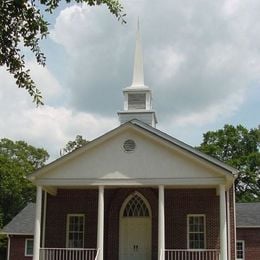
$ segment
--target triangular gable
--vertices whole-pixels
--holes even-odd
[[[236,170],[220,162],[169,136],[164,133],[137,120],[133,120],[125,124],[90,142],[84,146],[44,167],[28,177],[37,184],[46,185],[75,185],[85,184],[94,185],[102,183],[111,185],[156,184],[164,182],[181,183],[201,183],[206,182],[213,183],[225,183],[227,178],[232,183],[235,171]],[[127,139],[136,141],[136,150],[132,152],[124,152],[123,145]]]

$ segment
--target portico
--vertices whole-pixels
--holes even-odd
[[[47,217],[47,226],[52,221],[48,219],[48,215],[52,212],[55,207],[58,207],[57,202],[64,203],[63,198],[73,197],[68,204],[69,209],[73,201],[76,197],[80,198],[82,193],[95,193],[96,213],[96,238],[94,243],[92,240],[91,247],[85,244],[83,248],[68,249],[65,244],[57,243],[52,251],[48,243],[49,233],[50,227],[41,227],[41,216],[45,215],[40,211],[43,209],[41,192],[42,188],[38,186],[37,198],[38,208],[37,206],[36,223],[34,247],[34,260],[48,260],[47,254],[55,256],[54,260],[58,260],[66,254],[60,252],[68,250],[75,252],[79,251],[89,255],[87,259],[95,259],[99,260],[108,259],[139,259],[137,260],[153,259],[164,260],[166,255],[167,259],[180,259],[185,253],[188,256],[200,255],[201,259],[210,254],[211,258],[225,260],[229,259],[227,248],[228,243],[227,232],[227,219],[224,212],[227,210],[225,201],[226,196],[225,187],[221,184],[212,189],[212,185],[199,187],[195,185],[196,192],[194,194],[192,186],[180,185],[176,186],[164,184],[165,185],[146,185],[119,187],[104,184],[86,188],[80,187],[58,187],[56,193],[48,196],[46,211]],[[172,212],[172,215],[169,220],[169,199],[176,196],[176,201],[190,193],[189,199],[197,196],[203,205],[206,202],[201,200],[206,194],[210,194],[208,198],[209,202],[206,207],[218,200],[219,208],[217,217],[221,218],[219,222],[213,225],[219,225],[219,243],[220,247],[215,248],[209,247],[193,250],[188,248],[186,241],[184,246],[177,249],[175,240],[180,235],[175,231],[176,224],[168,223],[174,220],[175,216],[179,218],[177,209]],[[206,220],[211,222],[206,224],[209,231],[212,220],[208,219],[210,214],[210,209],[203,210]],[[42,247],[43,241],[40,240],[41,232],[45,232],[47,228],[46,241],[43,243],[47,245],[48,250]],[[184,210],[195,215],[202,212],[201,209],[195,212],[193,208]],[[140,199],[139,203],[129,205],[131,199],[136,197]],[[69,253],[65,260],[72,260],[73,253]],[[169,229],[172,229],[172,236],[176,238],[169,238]],[[81,211],[75,209],[75,214],[81,214]],[[187,233],[186,227],[184,227],[181,233]],[[141,212],[130,212],[135,210],[135,206]],[[85,212],[86,219],[88,214],[86,209],[81,209]],[[88,248],[89,252],[83,252],[84,248]],[[52,253],[59,248],[59,253]],[[206,245],[215,243],[207,241]],[[78,254],[79,260],[86,258],[80,258],[81,254]],[[136,242],[132,239],[136,239],[136,233],[138,238]],[[85,233],[89,227],[85,226]],[[70,210],[63,215],[69,214]],[[148,251],[142,252],[143,248]],[[129,212],[126,214],[127,206]],[[199,190],[202,195],[198,195]],[[115,199],[113,194],[117,194]],[[85,201],[84,196],[81,201]],[[182,222],[187,222],[185,218]],[[206,240],[211,240],[211,238],[206,238]],[[141,203],[144,208],[140,207]],[[110,201],[110,205],[106,204]],[[224,248],[220,246],[224,244]]]

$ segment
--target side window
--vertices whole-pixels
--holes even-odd
[[[244,244],[245,245],[244,241],[240,240],[238,240],[236,244],[236,248],[237,260],[244,260],[245,258],[245,254],[244,256],[245,252],[245,248]]]
[[[33,239],[26,239],[25,242],[25,256],[33,256]]]
[[[188,215],[187,218],[187,232],[188,248],[191,249],[205,249],[206,247],[206,224],[205,215],[201,215],[195,214],[197,215]]]
[[[84,242],[85,222],[85,215],[83,214],[68,214],[67,217],[67,229],[66,240],[67,240],[66,244],[67,248],[83,248],[84,246]]]

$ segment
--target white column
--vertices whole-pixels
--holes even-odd
[[[98,260],[103,260],[103,256],[104,240],[104,186],[99,186],[98,201],[98,218],[97,237],[97,247],[99,250]]]
[[[161,185],[159,186],[159,190],[158,209],[158,260],[164,260],[165,258],[164,250],[165,248],[165,217],[164,194],[164,187],[165,186]]]
[[[42,246],[44,249],[45,245],[45,238],[46,222],[46,218],[47,202],[47,198],[48,196],[46,191],[44,191],[44,198],[43,213],[42,228]]]
[[[223,185],[219,185],[220,206],[220,260],[226,260],[228,259],[227,254],[227,227],[226,210],[226,203],[225,190],[225,186]]]
[[[34,243],[33,256],[33,260],[39,260],[40,258],[40,241],[41,233],[40,235],[41,229],[41,217],[42,199],[42,188],[41,186],[37,186],[36,203],[35,221],[34,238]]]
[[[7,254],[7,260],[10,260],[10,237],[11,236],[7,235],[8,241]]]

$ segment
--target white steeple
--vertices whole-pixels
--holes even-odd
[[[142,52],[141,37],[140,33],[139,18],[138,20],[136,36],[136,41],[134,62],[133,73],[133,78],[132,85],[123,89],[124,99],[124,110],[119,112],[118,112],[120,123],[124,123],[133,119],[137,119],[154,127],[156,126],[157,121],[155,113],[152,109],[152,92],[150,88],[144,84],[143,56]]]
[[[135,51],[134,64],[133,77],[132,86],[144,86],[144,82],[143,63],[143,58],[141,41],[140,28],[139,21],[139,17],[138,19],[137,29],[136,36],[136,40]]]

